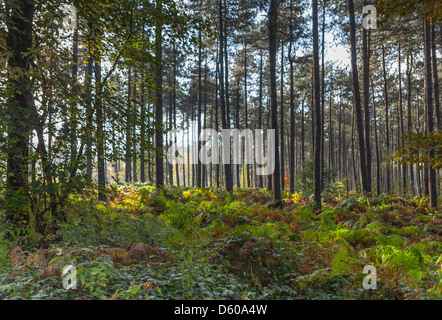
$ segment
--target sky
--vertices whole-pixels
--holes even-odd
[[[326,62],[331,61],[335,62],[338,64],[342,64],[343,68],[345,66],[350,66],[350,53],[348,49],[344,46],[340,44],[336,43],[334,43],[333,34],[331,33],[326,33],[325,36],[325,45],[326,43],[325,57],[324,57]]]

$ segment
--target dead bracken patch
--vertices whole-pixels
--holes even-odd
[[[134,260],[142,260],[155,257],[162,259],[168,258],[168,253],[157,247],[147,244],[135,244],[129,251],[129,257]]]
[[[140,261],[149,260],[161,260],[169,258],[169,254],[160,248],[154,246],[149,244],[135,244],[130,247],[125,249],[117,248],[105,248],[98,250],[95,255],[98,256],[104,254],[110,257],[114,263],[121,264],[127,266]]]
[[[33,252],[29,251],[23,251],[20,247],[16,246],[11,252],[11,263],[13,268],[17,268],[21,266],[32,267],[43,267],[47,266],[50,260],[55,256],[54,252],[48,249],[39,249]]]
[[[225,245],[220,249],[218,250],[215,256],[210,257],[209,262],[212,264],[218,264],[222,261],[230,261],[229,268],[231,272],[240,277],[247,276],[257,280],[264,284],[272,283],[273,279],[267,270],[277,268],[280,264],[280,259],[274,256],[275,250],[272,243],[268,242],[258,241],[254,239],[249,240],[241,239],[224,238],[222,239],[216,239],[215,243],[222,243]]]
[[[55,262],[44,268],[38,271],[38,279],[48,278],[49,277],[56,276],[60,276],[62,271],[61,271],[64,264],[61,262]]]
[[[119,248],[103,248],[98,251],[98,255],[103,254],[104,254],[110,257],[114,263],[119,263],[126,266],[131,264],[132,262],[127,251],[124,250]]]

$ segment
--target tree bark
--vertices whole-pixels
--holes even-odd
[[[426,120],[426,134],[432,133],[434,129],[433,98],[433,94],[432,69],[431,46],[431,26],[429,20],[425,20],[424,25],[424,65],[425,69],[424,78],[425,102]],[[430,200],[429,203],[432,208],[437,208],[436,170],[427,165],[428,185],[429,196]],[[434,158],[434,150],[431,150],[428,155],[432,158]]]
[[[6,194],[5,198],[6,204],[6,219],[14,223],[19,223],[19,221],[27,221],[23,224],[29,223],[29,218],[26,207],[29,203],[25,195],[20,192],[20,189],[26,187],[28,183],[28,162],[27,158],[29,153],[28,144],[32,128],[31,122],[24,119],[35,119],[33,113],[34,100],[31,90],[31,84],[29,73],[31,62],[30,55],[32,47],[33,37],[33,21],[35,6],[34,1],[15,1],[16,5],[11,9],[8,23],[7,48],[10,53],[8,61],[8,84],[12,91],[7,102],[7,108],[6,112],[9,118],[7,129],[7,159],[6,182]],[[11,75],[20,71],[17,77]]]
[[[348,0],[350,19],[350,34],[351,56],[352,85],[354,98],[356,122],[357,127],[359,151],[359,163],[360,167],[359,169],[360,175],[361,191],[364,193],[370,192],[370,188],[366,160],[366,154],[363,123],[362,118],[362,113],[360,92],[358,75],[356,45],[356,30],[355,19],[354,4],[353,0]]]
[[[368,179],[367,180],[368,185],[367,188],[367,192],[371,192],[372,187],[371,186],[371,158],[370,135],[370,123],[369,100],[369,78],[370,70],[369,72],[370,60],[369,43],[370,39],[370,35],[368,31],[363,27],[363,85],[364,119],[364,130],[365,128],[364,137],[366,158],[367,174]]]
[[[318,0],[313,0],[313,72],[313,110],[312,115],[314,115],[314,124],[313,128],[314,136],[313,150],[314,168],[314,181],[313,183],[315,204],[317,208],[321,209],[321,161],[321,138],[322,132],[321,113],[320,88],[319,65],[319,55],[318,32]]]
[[[386,148],[385,152],[386,156],[385,158],[386,164],[386,194],[390,193],[390,162],[388,158],[388,153],[390,152],[389,141],[389,103],[388,99],[387,76],[386,70],[385,53],[385,48],[383,44],[382,47],[382,56],[383,70],[384,90],[385,112],[385,134]]]
[[[227,87],[227,82],[226,85],[226,92],[225,94],[224,81],[224,39],[223,16],[223,7],[222,0],[219,0],[219,32],[220,54],[220,93],[221,111],[222,129],[230,129],[230,121],[228,103],[226,100],[228,100]],[[225,184],[227,192],[232,193],[233,191],[233,179],[231,171],[231,163],[224,163]],[[228,66],[225,67],[228,69]]]
[[[163,75],[162,68],[163,70],[162,53],[162,21],[157,21],[155,29],[155,56],[156,60],[155,67],[155,84],[156,94],[155,117],[156,121],[155,136],[155,145],[156,149],[155,156],[156,188],[162,188],[164,185],[164,174],[163,151],[163,135],[162,131],[163,127],[163,114],[162,91],[163,81],[162,77]],[[162,11],[162,0],[156,0],[156,10],[160,12]]]

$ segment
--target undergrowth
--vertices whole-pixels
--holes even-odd
[[[151,186],[138,184],[114,187],[110,193],[108,201],[99,203],[96,199],[72,198],[66,212],[67,222],[59,226],[56,233],[43,236],[16,231],[3,224],[0,230],[0,299],[352,299],[442,299],[442,216],[440,210],[428,210],[428,199],[393,197],[382,195],[375,197],[329,194],[321,212],[315,210],[310,199],[303,196],[301,192],[286,196],[281,207],[275,209],[266,205],[271,202],[271,194],[268,190],[236,189],[232,195],[222,190],[170,187],[158,191]],[[377,270],[377,289],[365,290],[362,286],[364,276],[363,267],[372,264]],[[77,289],[63,289],[63,268],[68,265],[76,267]]]

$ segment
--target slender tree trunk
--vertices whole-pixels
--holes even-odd
[[[176,97],[176,89],[177,83],[176,79],[177,73],[177,56],[176,58],[177,53],[176,48],[174,43],[173,48],[173,122],[175,130],[177,127],[177,121],[176,116],[177,118]],[[176,180],[177,186],[181,186],[180,185],[179,164],[177,162],[175,167],[176,175]],[[175,144],[177,144],[177,138],[175,135]]]
[[[133,175],[133,181],[136,182],[138,181],[137,172],[137,145],[136,130],[137,124],[136,126],[137,121],[134,121],[132,138],[132,159],[133,165],[132,163]],[[139,115],[138,114],[138,109],[136,101],[137,101],[136,93],[137,83],[137,74],[138,73],[134,72],[134,77],[133,94],[134,100],[133,109],[134,119],[138,119]]]
[[[163,85],[162,74],[163,65],[162,58],[162,22],[157,22],[155,30],[155,56],[156,60],[155,67],[155,84],[156,94],[155,117],[156,121],[155,138],[155,145],[156,149],[155,156],[156,185],[157,188],[162,188],[164,185],[164,175],[163,152],[163,133],[162,135],[163,119],[162,86]],[[162,0],[156,0],[156,10],[160,12],[162,11]]]
[[[219,52],[217,52],[216,65],[216,72],[215,79],[216,77],[215,92],[215,127],[216,132],[219,128],[218,107],[219,95],[218,97],[219,89],[219,83],[218,81],[220,77],[220,67],[219,69],[220,64],[220,60],[222,57],[220,58]],[[219,188],[220,184],[220,179],[219,175],[220,173],[220,169],[219,164],[215,164],[215,180],[217,188]],[[217,50],[219,45],[218,40],[217,39],[218,46],[217,44]]]
[[[324,188],[324,176],[323,171],[324,173],[325,160],[324,151],[325,131],[324,127],[325,121],[325,15],[326,1],[327,0],[323,1],[322,24],[322,30],[321,53],[321,83],[320,87],[321,93],[321,121],[320,119],[321,127],[321,137],[320,154],[321,152],[320,159],[320,183],[321,193]]]
[[[279,146],[278,128],[277,119],[277,103],[276,80],[276,61],[277,41],[276,37],[277,25],[277,0],[271,0],[270,3],[268,15],[269,22],[268,26],[269,32],[269,51],[270,73],[270,87],[271,109],[271,128],[275,130],[275,159],[274,157],[275,165],[273,184],[273,201],[281,201],[280,171]]]
[[[370,192],[370,188],[367,168],[366,159],[366,153],[364,137],[364,131],[362,117],[362,112],[360,94],[358,74],[357,64],[356,47],[356,30],[355,19],[354,4],[353,0],[348,0],[350,19],[350,33],[351,55],[352,86],[353,90],[354,99],[355,107],[355,112],[358,137],[359,151],[360,177],[361,187],[361,191],[364,193]]]
[[[292,51],[293,34],[293,30],[292,21],[290,21],[290,33],[289,52],[288,52],[290,67],[290,159],[289,163],[290,181],[290,194],[294,193],[295,177],[295,116],[294,93],[294,63],[293,59],[294,59]]]
[[[168,115],[169,117],[169,121],[168,119],[169,124],[173,124],[173,89],[171,90],[169,90],[169,111]],[[165,161],[167,162],[168,172],[169,183],[172,187],[173,183],[173,166],[171,162],[172,161]],[[169,138],[165,141],[169,142],[165,144],[169,146],[170,147],[171,146],[173,142],[170,139],[170,135]],[[171,84],[169,85],[173,86],[173,79],[171,79]],[[170,159],[165,159],[168,160]]]
[[[248,77],[247,62],[247,43],[248,42],[244,41],[244,92],[245,112],[245,128],[248,129],[248,100],[247,81]],[[249,188],[251,187],[250,174],[250,168],[249,164],[246,164],[246,169],[247,187]]]
[[[413,132],[412,131],[411,107],[412,87],[411,79],[413,59],[412,56],[412,51],[408,49],[407,56],[407,87],[408,85],[407,94],[407,112],[408,116],[407,127],[409,133]],[[414,172],[413,165],[409,165],[409,174],[410,182],[413,187],[412,190],[414,190],[414,184],[415,186],[414,177]]]
[[[70,123],[70,135],[71,163],[77,159],[77,130],[78,122],[77,117],[78,109],[75,101],[73,101],[71,106],[70,115],[71,116]],[[73,55],[72,72],[72,76],[73,80],[72,85],[73,93],[75,93],[78,85],[77,81],[78,75],[78,42],[79,44],[78,35],[78,29],[79,28],[75,27],[73,37]],[[78,15],[74,18],[76,19],[75,26],[78,26]]]
[[[199,138],[201,133],[201,125],[202,103],[202,43],[201,45],[202,39],[202,35],[201,26],[200,24],[198,31],[199,44],[198,49],[198,107],[197,122],[198,120],[197,127],[197,153],[198,155],[201,148],[201,142]],[[202,185],[202,164],[198,156],[198,160],[196,168],[197,172],[196,174],[197,186],[199,189]]]
[[[202,124],[203,129],[206,129],[207,115],[207,79],[208,73],[207,58],[207,54],[206,52],[205,62],[205,66],[204,85],[204,120]],[[203,188],[207,186],[207,166],[206,164],[202,164],[202,186]]]
[[[313,0],[313,72],[313,109],[312,116],[314,113],[314,125],[312,128],[312,132],[314,132],[313,154],[314,164],[314,180],[313,184],[314,188],[314,194],[315,204],[317,208],[321,209],[321,162],[322,164],[321,155],[321,136],[323,123],[321,121],[320,89],[319,64],[318,26],[318,0]]]
[[[262,124],[263,104],[262,100],[263,90],[263,54],[261,49],[260,58],[260,63],[259,84],[259,99],[258,120],[258,129],[262,130]],[[258,178],[259,188],[263,188],[263,179],[262,175],[259,175]]]
[[[126,163],[125,176],[125,181],[128,182],[132,181],[132,163],[131,156],[132,158],[131,145],[131,130],[132,116],[133,118],[132,111],[132,66],[129,66],[128,75],[128,96],[126,116],[126,154],[125,158]]]
[[[302,102],[301,113],[301,162],[304,163],[305,161],[305,120],[305,112],[304,108],[305,104],[305,100],[303,98]]]
[[[146,113],[145,106],[146,102],[145,91],[145,83],[144,70],[141,73],[141,91],[140,104],[141,102],[140,111],[140,137],[141,135],[140,144],[140,179],[141,183],[145,183],[146,180],[145,175],[145,152],[146,144],[145,146],[146,128]]]
[[[385,48],[383,44],[382,47],[382,58],[383,68],[384,90],[385,112],[385,129],[386,153],[385,151],[386,157],[385,156],[386,166],[386,193],[389,194],[391,190],[390,189],[390,161],[388,157],[389,151],[390,153],[389,140],[389,103],[388,99],[387,76],[386,70],[385,53]]]
[[[375,139],[376,159],[376,182],[377,194],[378,196],[381,192],[380,182],[380,157],[379,153],[378,136],[377,126],[376,109],[374,89],[373,79],[371,77],[372,97],[373,117],[374,123]]]
[[[92,51],[89,43],[89,55],[86,69],[85,80],[86,102],[86,173],[92,181],[92,134],[93,119],[94,109],[92,106],[92,82],[93,64],[93,60]]]
[[[355,117],[354,105],[352,108],[352,128],[351,133],[352,131],[351,138],[351,144],[352,162],[352,167],[354,182],[354,187],[356,188],[357,181],[358,181],[357,177],[356,162],[355,156],[354,137]]]
[[[434,129],[433,109],[432,70],[431,47],[431,28],[429,20],[425,20],[424,25],[424,64],[425,68],[424,81],[425,99],[426,121],[426,134],[430,134]],[[429,203],[432,208],[436,208],[437,206],[436,171],[428,165],[427,169],[428,181],[428,186],[430,199]],[[428,155],[432,158],[434,158],[434,150],[431,150]]]
[[[371,192],[372,189],[371,184],[371,158],[370,135],[370,123],[369,100],[369,79],[370,53],[369,48],[370,36],[369,32],[363,27],[363,91],[364,113],[364,128],[365,130],[364,135],[365,153],[367,172],[367,192]]]
[[[271,129],[272,124],[271,119],[272,114],[271,111],[270,100],[268,97],[267,102],[267,113],[266,111],[267,118],[266,120],[267,128]],[[267,176],[267,189],[269,190],[273,190],[273,175],[271,174]],[[269,143],[266,139],[266,136],[265,139],[268,147]]]
[[[104,110],[102,102],[102,93],[103,89],[102,87],[101,62],[101,57],[96,55],[95,64],[95,74],[96,94],[95,104],[96,114],[97,130],[96,137],[97,157],[98,187],[98,198],[101,202],[106,200],[105,191],[106,180],[105,175],[105,168],[106,164],[104,147],[105,145],[105,133],[104,126],[105,122],[104,117]]]
[[[281,189],[284,190],[285,183],[284,152],[284,97],[283,99],[284,93],[284,41],[281,41],[281,58],[280,91],[280,139],[281,147],[280,151],[281,155],[281,169],[280,173],[281,179]]]
[[[240,99],[240,93],[239,80],[237,80],[236,101],[236,107],[234,111],[235,112],[234,117],[234,122],[237,129],[240,129],[239,124],[239,119]],[[240,164],[236,164],[236,185],[239,189],[240,185]],[[242,151],[237,151],[240,152]]]
[[[334,163],[333,159],[334,153],[334,143],[333,130],[332,111],[332,106],[333,108],[332,102],[333,88],[333,84],[331,80],[330,85],[329,104],[329,167],[333,169],[334,169]]]
[[[403,102],[402,95],[402,83],[401,62],[401,44],[399,41],[398,50],[398,72],[399,94],[399,104],[400,126],[400,135],[403,135],[404,133],[403,113],[403,109],[402,102]],[[402,181],[403,193],[406,194],[407,192],[406,175],[407,169],[405,164],[403,164],[402,167]],[[398,147],[403,147],[403,140],[398,141]]]
[[[432,25],[432,31],[431,29],[432,37],[431,47],[432,55],[432,71],[433,77],[434,99],[434,111],[435,127],[436,131],[440,130],[441,126],[440,103],[439,95],[439,91],[438,72],[437,67],[436,44],[436,40],[435,27],[436,26]]]
[[[226,93],[224,86],[224,68],[223,64],[224,58],[224,44],[223,11],[223,7],[222,0],[219,0],[219,32],[220,54],[220,91],[221,109],[222,129],[230,129],[230,122],[228,102],[227,85],[227,80],[226,82]],[[233,178],[231,172],[231,163],[224,163],[225,185],[228,192],[232,193],[233,189]],[[228,70],[228,66],[226,66],[226,70]],[[227,79],[227,74],[225,78]]]

